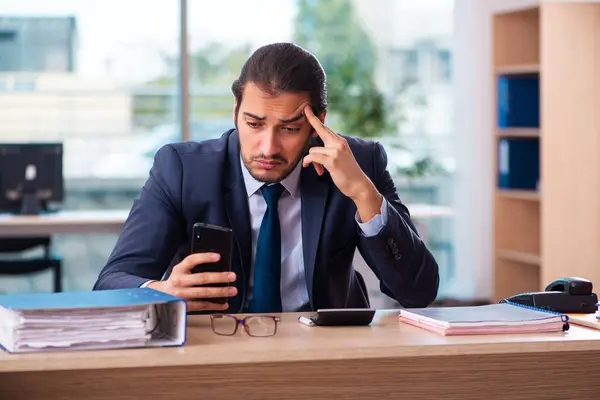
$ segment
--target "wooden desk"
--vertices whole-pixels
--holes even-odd
[[[54,213],[39,215],[18,215],[0,214],[0,237],[10,237],[61,234],[80,234],[99,233],[103,234],[110,233],[118,234],[121,230],[121,228],[128,215],[129,210],[101,210],[79,211],[76,210],[72,211],[62,211]]]
[[[444,337],[398,322],[396,311],[379,311],[371,327],[311,328],[297,323],[297,314],[284,314],[278,335],[267,338],[252,338],[239,333],[234,337],[222,337],[213,333],[206,316],[189,317],[187,345],[177,348],[141,349],[101,351],[43,353],[18,355],[0,354],[0,397],[8,399],[184,399],[370,399],[374,397],[416,399],[599,399],[600,331],[575,326],[567,333],[506,335],[498,336]]]

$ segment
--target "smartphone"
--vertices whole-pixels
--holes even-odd
[[[308,318],[315,326],[365,326],[371,324],[375,315],[375,309],[320,309]]]
[[[199,253],[212,252],[220,254],[220,260],[216,262],[203,264],[198,265],[191,270],[192,273],[209,272],[227,272],[231,271],[231,257],[233,242],[233,231],[229,228],[202,223],[195,223],[193,226],[191,242],[191,253]],[[227,298],[204,299],[204,300],[222,304],[226,302]],[[227,287],[230,283],[221,283],[217,284],[206,285],[208,286],[217,287]]]

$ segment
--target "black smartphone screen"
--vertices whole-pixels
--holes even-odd
[[[372,321],[375,315],[375,309],[319,309],[316,314],[314,314],[309,318],[318,326],[360,326],[369,325]]]
[[[209,272],[227,272],[231,271],[231,256],[233,240],[233,231],[229,228],[201,223],[196,223],[193,227],[191,242],[191,253],[202,253],[211,252],[220,254],[220,261],[197,265],[191,271],[192,273]],[[218,303],[222,303],[226,302],[227,298],[216,298],[214,299],[202,299],[204,300]],[[212,284],[209,286],[218,287],[227,287],[230,283],[223,283],[219,284]]]

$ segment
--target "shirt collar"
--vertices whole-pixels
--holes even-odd
[[[299,185],[301,169],[301,162],[299,162],[294,169],[286,178],[281,181],[281,183],[289,194],[295,199],[299,194]],[[250,174],[243,162],[240,154],[240,160],[243,177],[248,197],[250,197],[258,191],[264,184],[264,183],[257,180]]]

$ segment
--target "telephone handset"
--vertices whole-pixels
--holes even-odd
[[[583,313],[590,314],[596,312],[598,300],[596,293],[593,293],[593,283],[585,278],[575,277],[557,279],[548,284],[543,292],[533,292],[518,294],[502,300],[501,303],[507,302],[511,302],[548,310],[563,313]]]
[[[546,286],[545,291],[554,291],[567,292],[573,295],[588,295],[592,294],[593,287],[592,282],[586,279],[578,277],[572,277],[568,278],[556,279]]]

